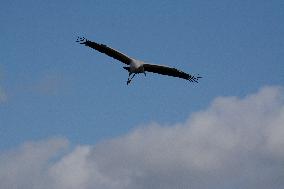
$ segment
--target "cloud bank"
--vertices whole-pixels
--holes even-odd
[[[15,149],[0,154],[0,188],[7,189],[79,189],[131,189],[169,189],[176,188],[211,189],[230,188],[275,189],[284,188],[284,95],[282,87],[266,87],[255,93],[242,98],[234,97],[220,97],[215,99],[207,109],[191,115],[186,122],[173,125],[160,125],[155,123],[140,127],[123,136],[102,142],[93,146],[79,145],[70,148],[67,140],[58,138],[35,142],[28,142]]]

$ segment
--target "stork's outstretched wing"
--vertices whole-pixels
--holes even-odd
[[[83,37],[78,37],[76,41],[77,42],[81,43],[79,44],[84,44],[84,45],[92,48],[113,58],[118,60],[128,65],[130,64],[131,60],[131,58],[118,51],[103,44],[99,44],[95,42],[90,41],[86,39]]]
[[[194,76],[179,70],[175,68],[165,66],[161,65],[147,64],[143,64],[144,70],[145,71],[156,73],[160,74],[165,75],[176,77],[177,77],[188,80],[188,81],[193,82],[197,82],[198,84],[198,79],[203,77],[198,76]]]

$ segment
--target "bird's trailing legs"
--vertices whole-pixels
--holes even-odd
[[[136,74],[136,73],[133,74],[131,78],[130,77],[132,73],[129,72],[128,80],[127,81],[127,86],[129,84]]]

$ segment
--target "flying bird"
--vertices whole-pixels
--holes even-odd
[[[127,81],[127,85],[130,83],[136,74],[143,73],[146,77],[146,72],[150,72],[175,77],[181,78],[189,81],[198,83],[198,80],[203,77],[198,76],[194,76],[185,72],[182,71],[175,68],[162,65],[150,64],[144,62],[130,57],[114,49],[103,44],[100,44],[96,42],[91,41],[83,37],[78,37],[76,41],[77,42],[86,46],[92,48],[113,58],[118,60],[123,63],[127,65],[127,66],[122,67],[129,72],[128,78]]]

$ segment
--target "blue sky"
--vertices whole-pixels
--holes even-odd
[[[243,98],[248,94],[255,93],[264,86],[284,86],[284,23],[284,5],[282,0],[265,1],[261,0],[240,1],[236,0],[200,1],[194,0],[166,1],[129,1],[125,0],[117,1],[72,1],[44,1],[29,0],[25,1],[0,1],[1,43],[0,52],[0,151],[11,149],[28,141],[35,141],[53,137],[63,137],[75,145],[94,145],[101,141],[122,136],[133,131],[137,127],[154,123],[167,126],[186,122],[191,114],[207,108],[216,97],[229,96]],[[198,73],[204,77],[199,84],[193,84],[179,79],[151,74],[137,76],[131,86],[126,85],[127,73],[117,61],[75,42],[77,36],[84,36],[89,39],[111,46],[130,56],[147,62],[172,66],[194,74]]]

